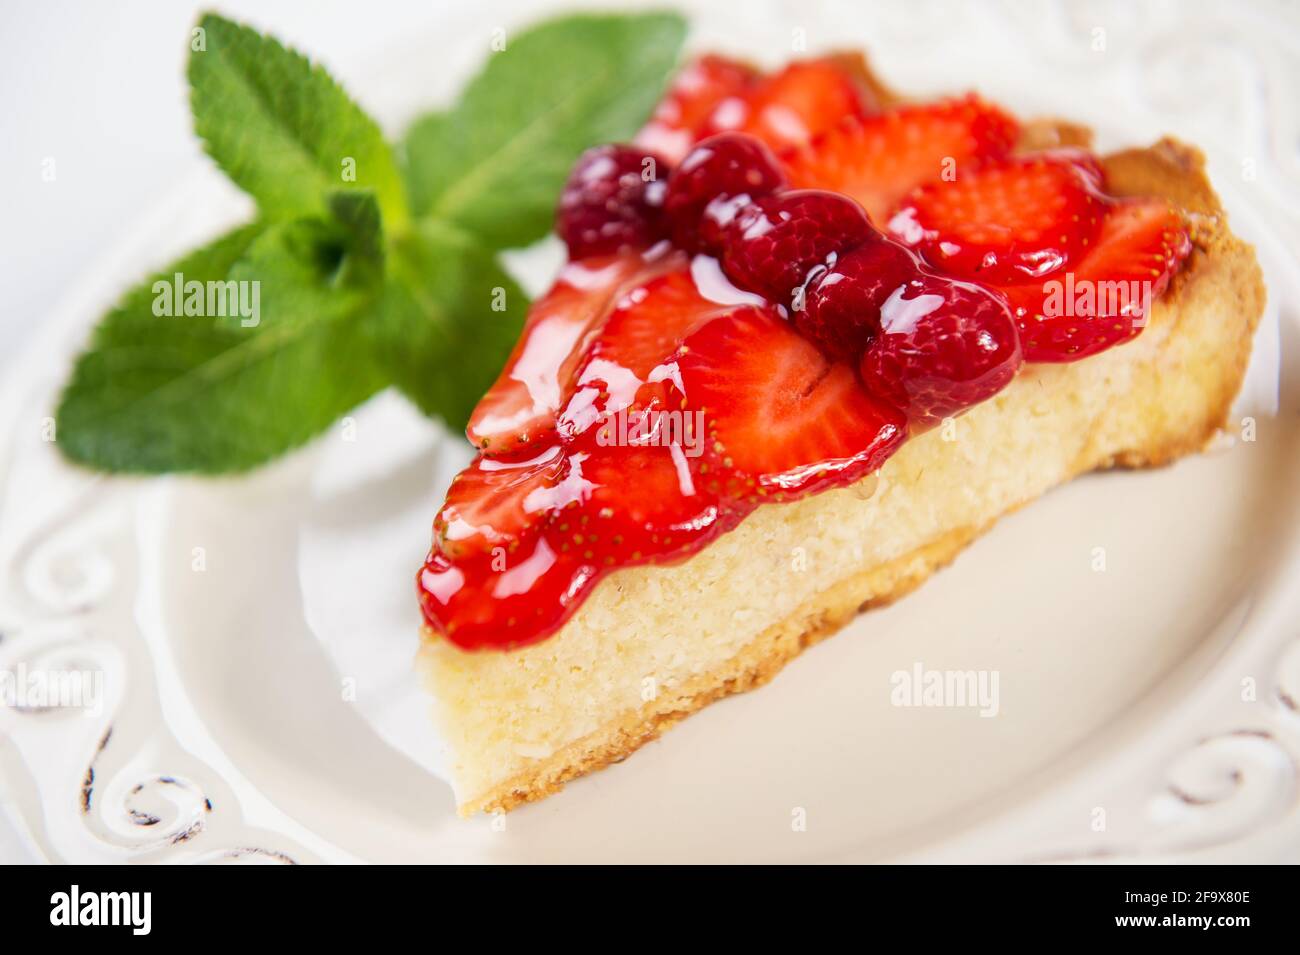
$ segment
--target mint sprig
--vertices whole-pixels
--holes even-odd
[[[394,224],[406,221],[407,208],[402,181],[393,155],[378,126],[321,67],[272,38],[213,14],[202,16],[187,67],[195,129],[209,154],[234,182],[256,199],[261,214],[268,219],[322,211],[325,193],[346,186],[373,190],[385,216]]]
[[[665,14],[564,17],[508,38],[452,108],[418,119],[397,151],[390,147],[374,122],[319,65],[248,27],[209,13],[201,18],[187,68],[196,130],[216,164],[257,201],[258,219],[177,260],[127,293],[101,320],[66,384],[57,411],[57,443],[67,458],[99,469],[126,472],[238,472],[260,465],[322,433],[337,418],[386,386],[395,385],[426,413],[459,428],[496,374],[518,334],[528,299],[496,260],[498,251],[527,244],[547,233],[558,188],[578,152],[594,143],[628,138],[644,120],[667,79],[686,29],[680,18]]]

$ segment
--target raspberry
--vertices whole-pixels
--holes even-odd
[[[881,333],[864,354],[860,370],[867,391],[907,413],[914,426],[932,425],[992,396],[1009,383],[1022,361],[1016,325],[1003,298],[981,287],[924,274],[891,295],[881,310]]]
[[[580,157],[562,191],[556,215],[556,230],[566,243],[571,259],[614,253],[624,248],[650,245],[664,235],[662,203],[665,189],[663,179],[668,173],[667,163],[653,154],[633,146],[608,145],[590,149]]]
[[[803,286],[813,269],[831,267],[837,260],[874,234],[863,209],[853,200],[838,194],[815,190],[791,191],[758,201],[740,210],[725,230],[722,266],[727,276],[740,287],[763,295],[776,304],[790,307],[796,290]]]
[[[796,298],[792,312],[793,322],[799,330],[822,347],[823,351],[833,358],[857,361],[880,331],[880,308],[893,292],[918,275],[917,263],[912,254],[899,244],[878,236],[840,258],[833,267],[814,271],[805,287],[801,302]]]
[[[721,225],[714,214],[706,216],[706,209],[718,199],[719,205],[715,207],[725,221],[728,200],[737,200],[740,207],[784,187],[785,181],[775,157],[763,143],[753,137],[734,133],[725,133],[705,139],[691,150],[669,180],[664,205],[676,244],[689,251],[718,251]]]

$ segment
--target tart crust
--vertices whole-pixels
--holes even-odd
[[[1147,149],[1130,150],[1102,158],[1114,195],[1162,196],[1188,213],[1194,249],[1184,268],[1152,310],[1148,327],[1133,341],[1075,364],[1027,366],[1004,392],[956,420],[965,438],[945,444],[938,430],[911,439],[881,471],[881,488],[871,484],[759,509],[737,528],[679,566],[626,568],[604,579],[566,626],[543,643],[510,653],[466,653],[425,630],[419,666],[435,698],[435,720],[453,750],[453,782],[461,815],[509,809],[558,791],[565,782],[624,758],[683,718],[715,700],[763,685],[804,649],[829,636],[863,610],[889,604],[922,583],[1001,517],[1081,473],[1113,467],[1154,467],[1200,450],[1224,427],[1249,359],[1251,340],[1266,297],[1252,247],[1232,236],[1197,149],[1167,138]],[[869,527],[880,512],[880,534],[910,544],[882,560],[875,551],[845,559],[843,538],[812,558],[815,585],[793,580],[771,558],[790,552],[789,542],[833,536],[848,520]],[[738,573],[758,579],[735,583],[736,632],[754,627],[755,593],[781,603],[773,589],[813,591],[749,637],[732,643],[696,609],[729,594],[727,577]],[[1048,121],[1027,124],[1022,147],[1087,143],[1086,129]],[[675,629],[700,626],[698,645]],[[701,669],[690,667],[696,653],[706,658]],[[684,593],[699,599],[681,607]],[[669,658],[653,656],[659,643]]]

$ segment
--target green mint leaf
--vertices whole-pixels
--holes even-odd
[[[424,413],[444,419],[450,429],[462,430],[479,398],[494,381],[519,334],[528,304],[527,296],[503,270],[491,253],[470,236],[435,222],[426,222],[391,249],[389,275],[378,315],[381,358],[392,380]]]
[[[380,204],[373,193],[354,190],[336,190],[325,197],[325,204],[331,215],[347,233],[351,249],[356,256],[374,266],[383,265],[383,225]]]
[[[354,272],[368,280],[376,273],[382,270],[384,258],[384,237],[380,207],[373,193],[349,190],[338,190],[327,195],[326,200],[330,214],[343,230],[350,259],[347,264]]]
[[[232,266],[227,280],[237,283],[257,283],[262,307],[256,320],[229,310],[216,321],[229,329],[257,328],[269,323],[311,321],[339,310],[350,311],[359,307],[363,300],[373,300],[382,281],[384,256],[380,216],[374,196],[368,192],[347,191],[332,194],[326,199],[333,215],[327,218],[309,217],[271,225]]]
[[[372,189],[388,224],[402,228],[408,218],[402,181],[390,149],[378,127],[322,68],[274,39],[214,14],[205,14],[192,41],[188,70],[195,127],[208,152],[236,183],[256,199],[263,217],[273,219],[323,212],[327,193],[342,188]]]
[[[521,247],[549,232],[558,193],[576,156],[587,146],[629,138],[647,118],[661,94],[687,29],[683,18],[671,13],[649,13],[623,16],[579,15],[550,20],[516,36],[507,35],[505,49],[491,54],[485,68],[468,85],[453,110],[428,116],[414,123],[404,142],[408,185],[415,214],[446,220],[472,232],[493,248]]]
[[[265,462],[321,433],[339,416],[388,383],[373,357],[375,350],[360,316],[373,306],[380,284],[345,280],[348,249],[337,223],[321,220],[298,220],[239,230],[190,255],[128,294],[97,328],[89,349],[79,358],[58,407],[56,435],[59,447],[68,458],[105,470],[144,473],[179,471],[217,473],[244,470]],[[239,321],[212,314],[214,298],[229,313],[238,309]]]

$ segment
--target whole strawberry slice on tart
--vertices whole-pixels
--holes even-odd
[[[454,559],[485,553],[499,546],[503,553],[515,551],[534,536],[540,526],[537,515],[549,513],[567,503],[569,496],[561,482],[565,462],[559,446],[549,444],[537,453],[516,458],[480,457],[452,481],[446,501],[434,522],[435,545],[445,556]]]
[[[675,161],[681,160],[696,142],[714,134],[731,131],[747,133],[773,148],[800,146],[848,116],[866,116],[879,107],[873,81],[860,55],[841,54],[794,62],[767,76],[744,63],[711,54],[699,58],[682,70],[650,120],[635,139],[637,144]]]
[[[1240,378],[1263,297],[1252,253],[1230,233],[1194,151],[1171,142],[1103,160],[1080,148],[1025,152],[1018,143],[1053,139],[978,96],[905,104],[846,57],[807,60],[768,74],[721,57],[703,57],[684,70],[634,145],[599,147],[581,157],[558,205],[557,230],[571,254],[554,287],[533,304],[517,347],[466,429],[480,456],[451,487],[417,583],[428,634],[421,657],[452,752],[460,810],[507,809],[624,755],[706,702],[765,681],[800,650],[865,608],[907,592],[997,518],[1077,474],[1099,467],[1161,463],[1204,443],[1223,421]]]
[[[636,406],[644,410],[664,407],[672,399],[658,384],[668,376],[667,370],[655,372],[676,350],[679,342],[695,328],[730,308],[700,294],[688,267],[682,266],[627,290],[590,342],[572,394],[560,416],[559,427],[562,437],[574,437],[613,414]]]
[[[874,223],[882,229],[900,200],[921,184],[957,177],[985,161],[1008,156],[1019,134],[1019,124],[1005,112],[975,96],[929,104],[899,106],[869,117],[848,116],[806,144],[780,154],[790,184],[797,188],[827,189],[845,194],[860,202]]]
[[[830,57],[793,63],[771,76],[758,81],[741,100],[741,104],[728,115],[725,107],[716,111],[711,120],[714,128],[735,130],[756,137],[774,149],[799,147],[848,117],[862,117],[874,111],[875,104],[852,60],[846,57]]]
[[[1008,157],[965,172],[954,180],[938,180],[918,187],[891,217],[887,228],[943,271],[994,286],[1036,281],[1077,262],[1095,240],[1110,201],[1102,192],[1099,172],[1085,152],[1072,151]]]
[[[722,104],[741,103],[760,78],[759,71],[745,64],[719,55],[704,55],[680,70],[671,86],[636,139],[638,145],[663,155],[673,161],[681,161],[693,144],[713,131],[710,121],[715,112],[733,108]]]
[[[596,568],[671,561],[682,553],[692,553],[736,523],[740,516],[732,509],[724,509],[702,475],[690,465],[689,448],[664,420],[655,426],[666,430],[646,432],[641,443],[613,444],[597,430],[584,435],[570,448],[568,457],[579,493],[573,506],[554,513],[547,532],[563,551],[571,549]],[[630,475],[635,475],[634,487],[629,488]]]
[[[864,390],[851,365],[831,360],[772,310],[749,307],[715,320],[685,339],[674,361],[687,407],[700,411],[707,429],[706,458],[712,475],[710,483],[729,499],[754,504],[766,500],[785,500],[852,483],[877,469],[904,439],[906,421],[896,408],[876,401]]]
[[[641,252],[628,252],[568,263],[554,286],[530,308],[522,333],[500,376],[472,412],[467,428],[467,437],[474,446],[489,454],[508,454],[535,447],[551,439],[555,432],[556,415],[572,390],[572,378],[581,359],[583,342],[605,319],[620,293],[629,285],[660,270],[662,263],[647,259]]]
[[[1107,210],[1093,245],[1070,270],[1036,282],[1001,287],[1017,315],[1026,360],[1038,362],[1069,362],[1093,355],[1136,337],[1146,325],[1153,302],[1160,297],[1193,249],[1183,217],[1166,201],[1159,199],[1130,199],[1115,203]]]

